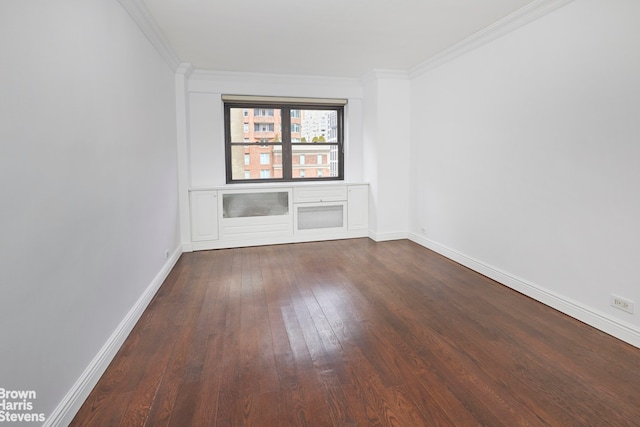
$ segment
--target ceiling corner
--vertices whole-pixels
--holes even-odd
[[[434,56],[424,62],[409,70],[409,74],[410,78],[418,77],[423,74],[470,51],[475,49],[542,17],[555,10],[556,10],[576,0],[538,0],[527,5],[489,26],[473,34]]]
[[[143,1],[141,0],[118,0],[122,6],[130,16],[134,22],[140,29],[171,69],[176,72],[181,64],[180,59],[163,35],[162,32],[152,17]]]

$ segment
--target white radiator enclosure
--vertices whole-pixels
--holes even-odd
[[[338,239],[368,237],[369,197],[369,185],[365,183],[352,184],[342,183],[278,184],[231,185],[222,187],[194,188],[190,189],[191,247],[184,250],[199,250]]]
[[[294,228],[298,233],[303,232],[325,232],[329,230],[334,231],[346,231],[346,211],[347,207],[346,202],[335,202],[330,204],[323,203],[321,204],[312,203],[304,205],[296,205],[294,216]]]

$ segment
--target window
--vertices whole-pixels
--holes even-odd
[[[244,171],[244,175],[245,179],[250,179],[250,171]]]
[[[245,154],[244,157],[244,165],[249,165],[250,163],[250,156],[249,154]]]
[[[226,177],[227,183],[267,181],[328,180],[343,180],[344,174],[343,137],[345,100],[252,97],[242,96],[223,95],[225,128]],[[250,166],[242,161],[244,155],[260,159],[258,165],[255,159]],[[311,164],[312,170],[308,175],[298,166]],[[250,170],[249,176],[245,172],[245,167]],[[254,114],[244,115],[245,110]]]
[[[274,109],[256,109],[258,108],[254,109],[254,116],[266,116],[273,117],[274,115]]]
[[[274,132],[274,123],[254,123],[254,132]]]

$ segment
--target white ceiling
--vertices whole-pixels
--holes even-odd
[[[536,0],[264,0],[144,0],[145,5],[181,62],[191,63],[196,69],[265,73],[359,77],[374,69],[410,70],[442,51]]]

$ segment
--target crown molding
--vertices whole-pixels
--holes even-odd
[[[176,75],[181,75],[185,77],[183,78],[187,78],[193,73],[194,69],[191,63],[181,63],[176,66],[175,71]]]
[[[363,75],[361,79],[363,82],[371,80],[385,79],[402,80],[409,80],[410,77],[406,70],[390,69],[373,69]]]
[[[492,41],[546,15],[551,12],[564,6],[575,0],[536,0],[489,26],[473,34],[447,49],[430,58],[417,66],[410,69],[409,74],[410,78],[415,78],[452,60],[466,53]]]
[[[170,68],[175,72],[180,64],[180,60],[175,52],[164,37],[160,29],[152,17],[143,0],[117,0],[128,13],[132,19],[155,48]]]

